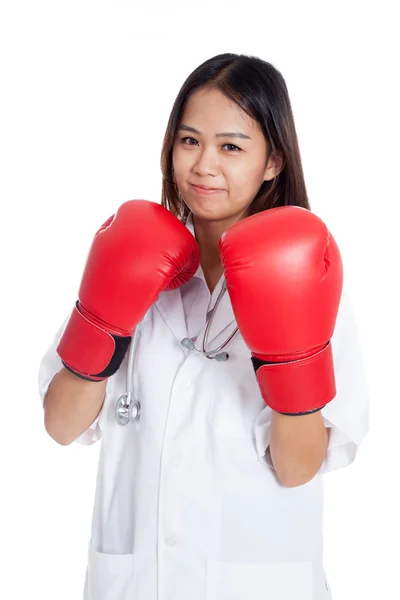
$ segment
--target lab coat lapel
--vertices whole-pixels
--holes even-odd
[[[166,324],[180,345],[182,339],[188,336],[188,335],[181,294],[179,287],[178,289],[162,292],[160,293],[159,297],[155,303],[155,306],[164,320]]]
[[[177,341],[181,343],[182,339],[188,336],[186,321],[180,288],[179,288],[161,293],[155,303],[156,310],[157,309]],[[183,222],[189,231],[194,235],[193,223],[189,217],[189,222]]]

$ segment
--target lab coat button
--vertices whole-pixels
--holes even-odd
[[[174,537],[169,537],[165,539],[165,543],[169,546],[172,547],[176,545],[177,543],[177,539]]]
[[[179,466],[180,462],[180,457],[179,455],[175,455],[172,459],[172,466],[176,467]]]
[[[182,386],[183,384],[183,387],[187,389],[188,388],[190,387],[190,381],[186,379],[185,381],[184,379]]]

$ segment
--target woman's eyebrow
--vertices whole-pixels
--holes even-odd
[[[219,133],[214,136],[218,138],[223,137],[237,138],[248,139],[252,139],[247,135],[242,133],[236,132],[225,132],[223,133]],[[200,135],[202,135],[200,131],[199,131],[194,128],[187,125],[181,124],[179,127],[180,130],[182,130],[194,133]]]

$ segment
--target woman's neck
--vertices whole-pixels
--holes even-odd
[[[211,294],[223,273],[223,267],[221,261],[218,244],[220,237],[226,228],[219,222],[209,222],[199,221],[193,220],[195,236],[200,248],[200,262],[208,286]]]

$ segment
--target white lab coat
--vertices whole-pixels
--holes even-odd
[[[222,278],[211,297],[200,266],[195,276],[184,288],[162,293],[143,319],[134,370],[134,390],[142,404],[141,423],[120,427],[115,420],[115,404],[126,388],[127,354],[117,373],[108,380],[105,401],[97,420],[76,442],[88,445],[101,439],[100,455],[84,594],[84,600],[284,600],[329,600],[331,596],[323,565],[322,519],[323,515],[323,474],[351,463],[368,429],[368,399],[354,320],[347,296],[343,293],[332,343],[338,395],[322,411],[326,427],[332,427],[328,451],[318,475],[305,485],[292,488],[284,487],[278,480],[268,452],[271,414],[260,393],[248,350],[239,332],[227,346],[230,357],[227,362],[218,362],[181,347],[181,339],[197,335],[199,348],[204,333],[207,310],[213,306],[221,286]],[[234,329],[235,319],[227,292],[217,310],[210,332],[208,348],[218,347]],[[42,401],[52,378],[62,366],[56,350],[65,322],[41,362],[39,384]],[[186,226],[194,233],[190,218]],[[185,298],[186,316],[181,295]]]

